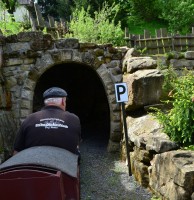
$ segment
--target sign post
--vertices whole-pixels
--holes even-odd
[[[130,177],[132,175],[131,170],[130,156],[129,152],[128,139],[128,135],[126,119],[125,104],[123,103],[128,101],[128,93],[127,84],[125,83],[116,83],[115,85],[115,89],[116,99],[117,103],[121,103],[121,105],[123,116],[123,121],[125,137],[126,151],[127,157],[128,171]]]

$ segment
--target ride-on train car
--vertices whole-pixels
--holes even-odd
[[[18,153],[0,165],[0,200],[80,200],[80,180],[79,173],[78,156],[66,150],[57,147],[47,146],[40,146],[36,147],[32,147],[24,150]]]

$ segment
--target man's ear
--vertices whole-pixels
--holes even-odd
[[[61,102],[62,106],[66,105],[65,104],[65,101],[63,97]]]

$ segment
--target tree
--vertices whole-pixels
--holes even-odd
[[[49,15],[53,16],[54,18],[58,18],[59,15],[58,14],[57,7],[58,9],[58,0],[38,0],[38,2],[37,2],[40,7],[42,15],[46,18]]]
[[[64,19],[68,21],[70,20],[70,16],[72,15],[72,7],[76,6],[74,5],[74,1],[72,0],[58,0],[57,10],[58,14],[59,17]]]
[[[150,21],[153,20],[158,19],[158,16],[160,12],[160,8],[158,4],[158,0],[148,0],[150,1],[144,0],[129,0],[129,2],[131,5],[130,12],[131,10],[131,15],[134,16],[139,17],[137,18],[142,19],[146,21]]]
[[[159,0],[162,11],[160,18],[165,20],[167,21],[169,26],[169,30],[174,33],[178,33],[177,32],[185,34],[185,33],[189,32],[189,30],[193,22],[194,16],[194,1],[192,0],[173,0],[169,1],[165,0]]]
[[[3,4],[4,2],[5,8],[8,10],[6,11],[10,14],[13,14],[15,11],[16,6],[18,5],[17,0],[2,0]]]

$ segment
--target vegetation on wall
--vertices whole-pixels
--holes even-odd
[[[156,108],[151,108],[156,111],[153,115],[156,117],[163,126],[164,131],[170,138],[172,140],[176,142],[182,146],[188,146],[194,144],[194,78],[193,73],[185,70],[185,71],[183,76],[172,76],[171,73],[165,73],[165,83],[164,85],[167,92],[167,88],[171,90],[169,93],[169,99],[163,103],[171,106],[171,109],[163,110]]]

